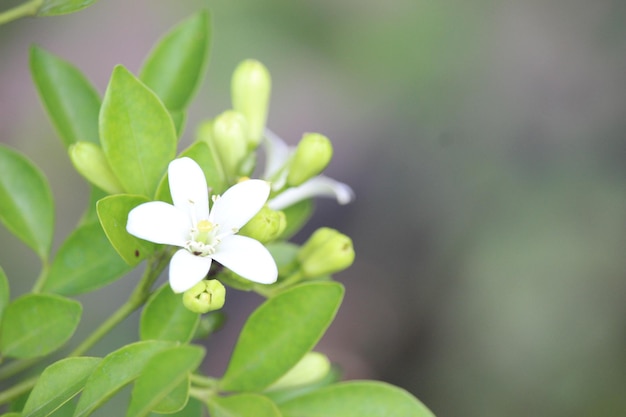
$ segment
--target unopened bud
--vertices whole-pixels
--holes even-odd
[[[243,114],[248,123],[248,145],[250,149],[256,148],[260,142],[265,128],[267,118],[271,85],[271,80],[270,75],[266,67],[258,61],[254,60],[245,60],[238,65],[233,74],[231,82],[231,97],[233,109]]]
[[[91,142],[77,142],[69,147],[69,156],[74,166],[79,173],[92,184],[100,188],[110,194],[116,194],[123,193],[124,189],[110,167],[103,151],[98,145]]]
[[[265,391],[272,391],[306,385],[319,381],[327,375],[330,370],[330,362],[326,356],[317,352],[309,352],[292,368],[278,380],[268,387]]]
[[[213,280],[203,280],[187,291],[183,295],[183,303],[186,308],[193,312],[202,314],[222,308],[225,302],[225,295],[226,291],[224,285],[217,280],[211,279]]]
[[[214,143],[223,167],[228,176],[233,177],[240,175],[240,167],[248,152],[247,144],[248,126],[245,118],[242,114],[232,110],[228,110],[219,115],[213,122],[211,139]]]
[[[298,144],[294,155],[291,161],[289,171],[287,178],[287,184],[290,186],[298,186],[322,172],[328,165],[332,157],[333,151],[332,144],[328,138],[323,135],[315,133],[305,133]]]
[[[213,148],[213,126],[214,120],[203,120],[198,126],[196,132],[196,140],[204,142],[212,148]]]
[[[347,236],[331,228],[320,228],[315,232],[302,247],[299,252],[297,257],[300,264],[300,269],[305,277],[310,278],[334,273],[345,269],[353,263],[355,255],[351,239]]]
[[[257,240],[262,243],[266,243],[276,239],[286,229],[286,219],[285,214],[281,211],[273,210],[266,206],[264,206],[239,232],[239,234],[250,237]]]

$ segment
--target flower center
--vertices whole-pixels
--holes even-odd
[[[217,225],[208,220],[201,220],[197,223],[195,228],[190,231],[191,239],[186,243],[185,248],[194,255],[203,257],[211,255],[215,252],[215,247],[220,241],[220,240],[216,233],[217,231]]]

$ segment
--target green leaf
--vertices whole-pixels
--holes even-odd
[[[30,394],[22,412],[23,417],[43,417],[48,416],[72,398],[82,390],[87,379],[101,359],[92,357],[73,357],[60,360],[49,366],[44,370]]]
[[[282,210],[286,217],[287,225],[280,237],[280,239],[287,239],[297,233],[310,217],[313,213],[314,207],[313,201],[309,199],[310,200],[303,200],[288,207]]]
[[[176,294],[171,290],[170,285],[166,283],[152,296],[146,305],[142,313],[140,321],[140,339],[147,340],[153,339],[157,340],[176,341],[183,343],[189,342],[194,334],[199,322],[200,315],[192,312],[185,307],[182,302],[182,294]]]
[[[154,409],[174,390],[183,382],[189,378],[189,374],[200,365],[205,352],[202,347],[193,345],[183,345],[167,349],[155,355],[149,362],[144,371],[136,381],[126,417],[133,417],[146,416]]]
[[[30,66],[33,79],[43,104],[66,148],[78,141],[86,141],[98,144],[98,115],[100,108],[100,98],[98,92],[80,71],[69,63],[38,47],[32,47],[30,52]]]
[[[294,272],[294,270],[298,267],[297,258],[297,254],[299,250],[299,246],[290,242],[280,241],[272,242],[266,245],[267,248],[276,262],[280,277],[287,276]]]
[[[179,24],[161,39],[151,52],[140,72],[140,79],[158,95],[170,111],[179,111],[186,107],[200,83],[208,60],[210,36],[209,13],[203,10]]]
[[[114,281],[130,271],[131,267],[123,261],[111,245],[99,223],[91,223],[77,227],[62,245],[56,255],[42,288],[43,292],[51,292],[66,295],[76,295],[91,291],[104,286]]]
[[[107,355],[96,368],[88,379],[75,411],[74,417],[86,417],[103,404],[122,388],[137,378],[143,371],[149,361],[158,353],[173,346],[172,343],[160,341],[145,341],[134,343],[123,347]]]
[[[138,205],[149,201],[146,197],[134,195],[120,194],[106,197],[97,202],[97,211],[101,226],[110,242],[113,247],[126,263],[132,266],[136,265],[155,251],[157,247],[155,244],[135,237],[126,231],[126,225],[129,212]]]
[[[51,245],[54,225],[54,205],[51,192],[45,176],[31,161],[21,154],[7,147],[0,145],[0,221],[16,236],[36,252],[41,259],[45,261],[48,257]]]
[[[1,319],[5,309],[9,303],[10,289],[8,280],[4,271],[0,266],[0,322],[1,324]]]
[[[191,397],[187,402],[184,408],[176,412],[172,413],[168,413],[168,417],[203,417],[203,405],[200,401],[196,399]],[[157,417],[162,416],[162,414],[158,414],[152,411],[149,415],[151,417]]]
[[[189,398],[190,381],[189,376],[183,380],[177,386],[162,399],[160,401],[157,405],[152,408],[152,411],[161,414],[169,414],[180,411],[186,406]]]
[[[96,2],[96,0],[44,0],[43,5],[39,9],[37,13],[38,16],[45,16],[60,15],[75,12],[87,7]]]
[[[434,417],[431,411],[418,400],[406,391],[402,389],[386,383],[371,381],[353,381],[335,384],[296,398],[279,405],[284,417],[382,417],[386,416],[393,417],[399,416],[406,417]]]
[[[230,396],[224,398],[215,396],[210,398],[208,405],[212,417],[281,417],[281,413],[274,403],[268,398],[258,394],[245,393]]]
[[[29,358],[42,356],[54,351],[63,345],[73,334],[80,320],[82,309],[80,303],[57,295],[47,294],[27,294],[13,301],[6,309],[2,319],[2,325],[0,331],[0,350],[3,355],[16,358]]]
[[[152,197],[170,162],[176,155],[177,136],[172,119],[163,104],[154,93],[122,66],[117,66],[114,70],[104,98],[100,114],[100,136],[103,150],[113,172],[128,193]]]
[[[53,417],[72,417],[75,407],[76,404],[75,401],[68,401],[56,410],[49,416]]]
[[[297,285],[264,302],[248,319],[242,330],[225,374],[220,384],[221,388],[228,391],[253,391],[265,388],[292,368],[316,344],[332,321],[342,300],[344,290],[340,283],[333,282],[315,282]]]

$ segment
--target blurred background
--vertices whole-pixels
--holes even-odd
[[[17,21],[0,27],[0,141],[27,154],[48,174],[57,205],[56,247],[63,241],[82,213],[89,188],[74,171],[37,97],[28,68],[28,49],[33,42],[75,64],[103,93],[113,66],[120,62],[135,72],[155,41],[178,21],[207,6],[213,14],[213,42],[207,77],[194,100],[182,145],[192,142],[195,125],[229,107],[229,78],[238,61],[254,57],[265,63],[274,78],[269,126],[292,145],[307,131],[318,131],[332,138],[336,155],[326,174],[353,185],[358,198],[349,206],[339,206],[333,201],[319,201],[316,213],[300,240],[317,227],[329,224],[353,237],[358,257],[352,268],[336,276],[348,289],[338,317],[318,348],[344,369],[346,377],[387,380],[412,392],[440,416],[626,416],[626,132],[626,2],[619,0],[527,0],[454,0],[328,1],[244,0],[236,2],[187,0],[171,2],[107,0],[73,15]],[[253,295],[230,291],[227,305],[230,321],[220,336],[210,341],[206,372],[220,376],[243,320],[261,300]],[[2,228],[0,232],[0,263],[11,280],[13,296],[28,291],[40,269],[29,250]],[[80,328],[85,332],[121,303],[137,278],[130,275],[98,294],[80,297],[89,313]],[[95,348],[94,354],[104,354],[136,336],[136,315]]]

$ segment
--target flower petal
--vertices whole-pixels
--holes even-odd
[[[274,283],[277,279],[277,267],[273,258],[267,249],[259,242],[251,238],[237,235],[233,235],[224,239],[216,248],[216,252],[212,255],[213,259],[244,278],[257,283],[268,284]]]
[[[174,254],[170,262],[169,271],[169,282],[172,289],[175,293],[180,293],[186,291],[202,280],[208,274],[212,260],[210,257],[204,257],[196,256],[184,249],[180,249]]]
[[[264,143],[266,160],[263,178],[269,179],[271,177],[279,171],[287,161],[290,155],[291,151],[290,147],[278,136],[268,129],[266,129],[264,136],[265,138]]]
[[[220,226],[220,234],[232,231],[235,233],[249,221],[263,206],[266,202],[270,192],[270,186],[268,182],[261,180],[246,180],[231,187],[221,196],[216,200],[211,209],[211,221]]]
[[[171,161],[168,168],[168,173],[171,196],[175,207],[189,214],[196,222],[204,219],[208,219],[209,210],[208,205],[208,190],[205,176],[200,166],[193,159],[184,157]]]
[[[279,194],[268,202],[268,206],[274,210],[281,210],[303,200],[314,197],[335,197],[338,203],[343,205],[351,202],[354,198],[354,191],[346,184],[325,176],[320,175],[311,179],[300,186],[288,189]]]
[[[161,244],[167,244],[179,246],[183,246],[189,237],[189,232],[191,225],[188,216],[173,206],[164,202],[156,201],[142,204],[136,207],[129,212],[126,229],[131,234],[142,239]]]

